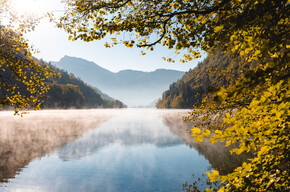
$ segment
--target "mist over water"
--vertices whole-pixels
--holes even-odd
[[[0,112],[0,191],[93,191],[182,191],[182,185],[186,182],[193,182],[192,174],[198,176],[207,171],[211,164],[215,166],[214,161],[218,161],[223,157],[224,149],[208,143],[202,144],[193,142],[186,130],[190,129],[191,125],[182,121],[181,117],[187,114],[186,110],[129,109],[98,109],[96,110],[56,110],[32,112],[22,118],[13,116],[13,112]]]

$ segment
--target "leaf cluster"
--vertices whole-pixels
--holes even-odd
[[[10,0],[1,0],[0,3],[0,87],[0,108],[11,106],[14,108],[15,114],[19,114],[20,109],[25,109],[32,108],[38,110],[43,100],[49,89],[49,86],[44,82],[46,78],[57,75],[48,67],[42,67],[39,63],[32,55],[35,51],[33,47],[29,46],[28,42],[24,37],[24,33],[33,30],[40,18],[20,15],[19,16],[13,8]]]
[[[62,28],[70,34],[68,39],[75,40],[80,39],[84,41],[92,41],[102,39],[109,34],[112,38],[112,43],[106,43],[107,48],[121,43],[128,47],[135,45],[152,50],[155,45],[160,44],[176,51],[177,55],[182,49],[186,52],[180,62],[186,62],[200,56],[199,48],[209,52],[212,48],[231,51],[248,55],[248,60],[253,60],[264,57],[275,52],[285,46],[285,42],[289,33],[288,20],[289,11],[287,0],[276,1],[274,0],[236,0],[232,1],[226,0],[203,1],[197,0],[176,0],[158,1],[154,0],[150,1],[144,0],[103,0],[99,1],[83,0],[67,0],[65,2],[67,9],[64,15],[57,20],[51,15],[52,19],[56,20],[58,27]],[[167,61],[174,61],[170,57]]]
[[[36,109],[40,109],[40,106],[43,101],[43,99],[49,90],[49,86],[44,82],[46,78],[56,75],[55,73],[46,66],[46,67],[41,66],[37,60],[31,56],[31,49],[28,44],[23,37],[21,33],[16,32],[4,26],[0,26],[0,45],[0,82],[1,86],[0,93],[0,108],[7,106],[13,106],[16,113],[21,109],[26,109],[29,107]]]

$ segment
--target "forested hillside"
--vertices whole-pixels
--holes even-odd
[[[178,79],[181,78],[184,72],[180,71],[164,69],[158,69],[154,71],[150,72],[146,72],[133,70],[123,70],[116,73],[110,71],[97,65],[96,63],[88,61],[84,59],[73,57],[68,56],[64,56],[60,61],[56,62],[51,62],[51,64],[57,67],[75,75],[77,77],[79,77],[87,83],[101,90],[110,96],[116,98],[120,100],[130,107],[143,106],[147,106],[154,101],[158,99],[164,90],[168,89],[169,85],[174,82]]]
[[[165,91],[162,95],[162,99],[159,99],[156,105],[157,108],[191,108],[195,104],[200,104],[203,98],[207,96],[209,92],[217,91],[221,85],[227,87],[236,76],[242,71],[252,68],[256,64],[252,63],[254,62],[241,65],[241,59],[237,58],[230,57],[226,54],[218,53],[211,53],[205,60],[198,64],[196,68],[192,69],[185,73],[183,77],[176,82],[170,85],[169,90]]]
[[[69,74],[65,71],[57,68],[49,64],[49,67],[55,72],[60,74],[60,77],[51,77],[48,81],[49,86],[50,84],[50,89],[44,102],[42,105],[42,108],[66,108],[64,109],[71,108],[120,108],[124,107],[123,102],[116,100],[110,100],[101,96],[96,89],[90,86],[85,83],[80,79],[75,77],[73,74]]]

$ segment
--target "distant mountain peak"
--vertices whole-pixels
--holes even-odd
[[[147,72],[134,70],[130,69],[124,70],[114,73],[108,70],[97,65],[96,63],[80,58],[68,56],[64,56],[59,62],[50,62],[54,65],[69,72],[79,77],[84,81],[89,84],[100,89],[100,90],[113,97],[120,100],[126,104],[130,107],[137,106],[147,106],[148,104],[162,96],[162,92],[167,89],[168,89],[170,84],[181,78],[184,73],[185,72],[168,69],[158,69],[152,72]]]
[[[88,63],[96,65],[99,67],[101,66],[99,66],[95,63],[93,61],[89,61],[82,58],[69,56],[65,55],[65,56],[61,58],[59,62],[73,62],[73,63],[77,62],[79,64],[88,64]]]

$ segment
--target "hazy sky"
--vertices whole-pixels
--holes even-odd
[[[49,23],[47,19],[43,19],[34,32],[32,32],[26,35],[30,42],[32,44],[41,52],[35,55],[39,59],[41,58],[46,61],[58,61],[65,55],[79,57],[93,62],[105,68],[114,72],[126,69],[130,69],[146,71],[152,71],[159,68],[175,69],[177,70],[186,71],[196,66],[198,62],[203,59],[198,59],[188,63],[184,64],[177,61],[176,63],[170,63],[163,61],[162,56],[167,57],[172,56],[174,59],[174,55],[173,51],[161,46],[155,47],[154,52],[147,52],[147,55],[143,56],[140,53],[142,49],[136,48],[128,48],[122,45],[111,48],[105,48],[104,45],[106,41],[105,39],[88,43],[87,42],[77,41],[73,42],[68,40],[68,35],[60,29],[56,28],[53,23]],[[30,11],[31,9],[38,12],[47,11],[58,11],[63,10],[60,1],[62,0],[14,0],[18,5],[15,9],[24,9]]]

